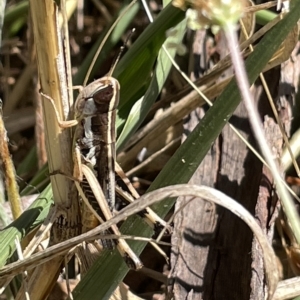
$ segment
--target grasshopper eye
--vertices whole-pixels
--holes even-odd
[[[113,85],[110,84],[110,85],[104,87],[98,90],[93,96],[94,101],[98,104],[106,104],[112,101],[116,93],[116,92]]]
[[[112,84],[108,84],[110,85],[103,86],[94,93],[93,97],[94,103],[97,108],[98,113],[107,113],[116,109],[118,105],[119,99],[119,91],[114,87],[116,86]]]

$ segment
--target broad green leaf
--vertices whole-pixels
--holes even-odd
[[[22,0],[24,1],[18,1],[20,2],[10,7],[5,11],[4,24],[5,25],[6,25],[11,22],[14,22],[16,19],[21,18],[25,15],[27,15],[28,11],[29,4],[27,0]]]

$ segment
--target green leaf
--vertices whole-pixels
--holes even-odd
[[[18,237],[20,241],[23,238],[33,229],[37,226],[42,223],[49,213],[50,208],[53,203],[52,196],[52,192],[50,184],[32,204],[20,217],[5,228],[0,232],[0,250],[1,248],[0,257],[0,267],[4,266],[8,258],[12,256],[15,250],[15,238]]]
[[[117,145],[117,150],[120,150],[128,140],[141,124],[144,120],[148,113],[151,107],[156,100],[162,89],[172,67],[172,63],[164,49],[161,49],[158,55],[157,62],[153,76],[150,84],[144,96],[139,100],[133,106],[129,114],[121,134],[118,138]],[[186,28],[186,22],[185,20],[176,26],[176,29],[172,31],[167,39],[164,44],[165,48],[169,53],[172,58],[174,58],[177,50],[177,46],[180,45]]]
[[[45,164],[37,173],[20,193],[21,196],[29,195],[40,192],[41,191],[49,184],[50,180],[48,166],[48,164]]]
[[[278,14],[275,13],[271,11],[267,10],[262,10],[255,13],[256,19],[256,23],[262,26],[266,25],[266,24],[274,19]]]
[[[27,155],[23,160],[18,167],[17,172],[18,176],[22,176],[24,174],[28,174],[28,172],[32,171],[37,168],[37,158],[36,147],[33,147]]]
[[[20,3],[10,6],[5,12],[4,20],[5,36],[6,38],[15,36],[21,28],[25,25],[28,18],[27,14],[29,5],[28,1],[21,1]]]
[[[104,45],[102,50],[97,59],[92,72],[89,77],[91,81],[93,78],[94,71],[98,69],[108,56],[111,50],[120,40],[120,39],[127,29],[127,28],[132,21],[139,9],[140,4],[137,1],[126,13],[120,20]],[[78,71],[73,79],[73,85],[79,85],[83,83],[85,77],[89,67],[102,41],[106,35],[109,30],[111,25],[106,28],[106,29],[101,35],[94,45],[81,65]],[[125,1],[124,6],[124,10],[128,4],[127,3],[132,1]],[[121,15],[122,11],[121,9],[120,13]],[[115,21],[114,20],[111,24]]]
[[[175,8],[171,5],[168,5],[158,16],[156,20],[146,28],[144,32],[140,36],[121,60],[117,66],[113,75],[119,80],[121,88],[120,93],[120,101],[116,125],[119,133],[134,103],[144,95],[146,90],[149,85],[155,62],[162,45],[166,39],[166,33],[168,29],[177,25],[184,17],[184,12]]]

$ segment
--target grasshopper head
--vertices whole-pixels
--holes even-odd
[[[95,91],[92,96],[92,98],[97,110],[97,113],[107,113],[114,110],[118,107],[119,101],[120,87],[119,83],[115,78],[108,76],[100,79],[99,80],[99,85],[97,89]]]
[[[108,76],[99,79],[89,84],[89,85],[82,89],[77,98],[75,104],[75,116],[76,120],[94,116],[100,113],[105,113],[109,111],[112,111],[117,108],[119,101],[119,95],[120,87],[119,83],[115,78]]]

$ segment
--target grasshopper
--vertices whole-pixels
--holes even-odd
[[[92,217],[83,210],[83,222],[85,226],[89,228],[94,227],[98,222],[102,223],[111,218],[115,207],[116,191],[118,200],[124,202],[131,202],[139,196],[120,167],[115,161],[115,143],[116,139],[115,126],[116,111],[119,100],[119,92],[120,88],[117,80],[111,76],[106,76],[95,81],[82,89],[79,94],[74,105],[75,119],[68,121],[60,121],[57,110],[56,112],[58,123],[63,128],[74,126],[76,125],[73,141],[73,149],[74,173],[75,183],[81,197],[85,205],[92,214]],[[133,269],[139,269],[143,266],[139,259],[123,239],[120,239],[115,242],[120,253],[129,267]],[[146,208],[141,214],[154,228],[160,226],[166,226],[166,223],[160,218],[150,209]],[[121,235],[116,225],[111,228],[112,233],[116,235]],[[117,181],[120,184],[116,186],[115,164],[117,167]],[[112,243],[104,243],[104,246],[111,247]],[[53,103],[53,100],[46,97]]]
[[[106,76],[95,81],[84,88],[78,96],[76,101],[75,108],[77,115],[77,119],[85,120],[82,126],[85,129],[81,132],[84,136],[79,139],[77,144],[79,147],[78,153],[84,153],[85,161],[89,161],[103,190],[111,211],[115,208],[115,199],[117,198],[119,203],[124,201],[130,203],[140,197],[121,168],[115,160],[116,155],[115,151],[116,133],[115,126],[116,112],[119,100],[119,92],[120,88],[117,80],[110,76]],[[150,208],[147,208],[140,213],[147,223],[155,229],[161,227],[167,227],[166,222],[156,215]]]
[[[76,116],[81,122],[80,138],[76,138],[77,153],[80,153],[85,163],[87,163],[95,175],[102,189],[108,205],[109,209],[112,214],[115,207],[115,197],[121,202],[131,202],[138,198],[139,196],[122,170],[115,160],[116,155],[115,151],[116,133],[115,126],[116,112],[119,100],[119,92],[120,88],[117,80],[111,76],[106,76],[95,81],[83,89],[78,96],[75,105]],[[166,222],[159,218],[151,209],[147,208],[139,214],[155,229],[160,226],[166,226]],[[107,216],[111,215],[108,211],[104,219],[108,220]]]
[[[74,108],[75,112],[75,119],[70,121],[60,121],[57,110],[55,109],[58,122],[61,128],[71,127],[76,125],[73,141],[73,153],[74,171],[73,176],[75,180],[75,184],[84,203],[83,207],[87,206],[89,210],[94,214],[94,219],[87,215],[86,210],[83,210],[83,225],[88,228],[104,222],[112,217],[112,208],[114,205],[114,184],[115,179],[114,174],[114,150],[108,145],[106,148],[108,152],[106,156],[108,158],[102,163],[107,165],[107,169],[110,170],[109,174],[109,179],[101,180],[100,172],[96,172],[94,167],[96,163],[95,159],[97,148],[94,144],[94,138],[89,124],[91,124],[91,115],[94,116],[94,106],[91,101],[87,101],[80,96],[86,92],[86,88],[83,88],[76,100]],[[115,242],[120,253],[129,267],[135,269],[139,269],[143,266],[139,259],[123,239],[120,239]],[[107,81],[102,78],[95,81],[100,90],[105,89],[106,85],[102,83]],[[115,225],[111,227],[112,234],[120,235],[119,228]],[[108,138],[107,142],[116,135],[108,129],[111,134]],[[115,79],[114,83],[119,87],[118,83]],[[53,100],[46,96],[53,104]],[[111,203],[106,199],[112,199]],[[108,246],[108,244],[104,242],[104,246]],[[108,89],[112,88],[110,83]]]
[[[76,126],[73,139],[73,156],[74,168],[73,175],[77,189],[84,203],[82,213],[82,222],[84,226],[83,230],[86,231],[97,226],[98,222],[102,223],[112,218],[115,209],[116,199],[120,203],[129,203],[140,197],[139,196],[122,170],[115,160],[116,156],[115,144],[116,140],[116,131],[115,127],[116,113],[119,101],[119,96],[120,86],[118,80],[112,77],[113,71],[121,54],[121,51],[108,75],[93,82],[81,89],[74,106],[74,120],[65,121],[61,121],[52,99],[44,95],[53,105],[58,123],[63,128]],[[120,239],[115,242],[120,253],[125,259],[129,267],[136,269],[142,268],[142,264],[139,259],[128,246],[125,240]],[[159,218],[151,209],[147,208],[139,214],[155,229],[159,227],[168,227],[165,221]],[[110,229],[114,235],[121,235],[116,225]],[[105,246],[113,246],[112,242],[101,243]],[[117,24],[119,17],[113,25]],[[103,45],[100,45],[98,52]]]

